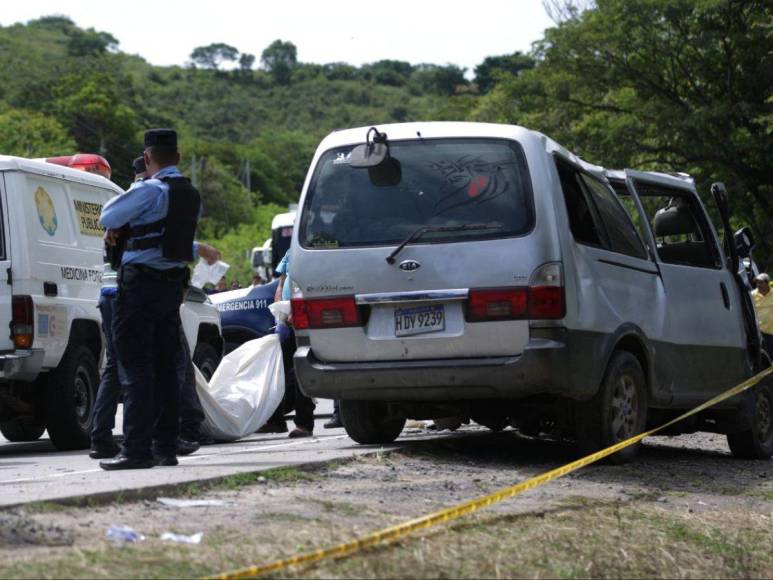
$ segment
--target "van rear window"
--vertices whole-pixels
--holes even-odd
[[[310,185],[301,219],[299,237],[301,244],[308,248],[356,247],[398,244],[419,228],[451,228],[455,231],[428,231],[415,243],[433,243],[520,236],[531,230],[534,221],[531,187],[524,155],[519,145],[512,141],[488,139],[433,139],[390,142],[391,155],[400,163],[401,177],[396,185],[374,185],[367,170],[349,166],[349,157],[354,145],[328,151],[321,157]],[[472,224],[487,226],[479,229],[455,229]]]

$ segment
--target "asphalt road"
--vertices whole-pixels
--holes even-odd
[[[374,451],[374,447],[358,445],[348,438],[343,429],[326,430],[321,425],[328,419],[318,418],[313,438],[291,440],[285,435],[254,435],[236,442],[203,447],[195,454],[180,458],[180,465],[175,467],[113,472],[100,470],[97,461],[89,459],[87,450],[66,452],[56,451],[46,436],[33,443],[9,443],[0,436],[0,507],[35,501],[49,500],[204,480],[240,473],[335,459]],[[329,414],[332,410],[332,401],[321,401],[316,410],[318,414]],[[400,439],[401,443],[416,438],[433,437],[429,434]]]

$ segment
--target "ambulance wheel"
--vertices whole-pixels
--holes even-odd
[[[46,423],[52,443],[58,450],[71,450],[88,448],[90,443],[90,421],[99,381],[98,367],[92,352],[82,344],[73,344],[68,346],[58,367],[49,377],[46,400]]]
[[[406,422],[405,417],[396,417],[390,414],[389,406],[386,402],[375,401],[341,400],[340,405],[340,411],[343,423],[348,436],[356,442],[362,444],[384,444],[393,442],[401,434]]]
[[[727,438],[730,449],[734,457],[742,459],[750,459],[767,460],[773,456],[773,391],[772,380],[769,376],[753,389],[755,400],[754,418],[751,429],[741,432],[728,434]]]
[[[646,425],[647,407],[647,397],[646,380],[638,359],[630,353],[623,351],[615,351],[609,363],[601,387],[594,399],[577,403],[576,426],[576,439],[579,450],[583,455],[591,453],[628,439],[644,431]],[[637,443],[619,451],[606,459],[607,463],[618,464],[626,463],[636,456],[641,444]]]
[[[45,431],[45,426],[35,422],[32,418],[24,417],[0,422],[0,432],[9,442],[29,442],[38,440],[42,436]]]
[[[215,348],[208,343],[203,342],[196,345],[192,359],[194,363],[208,381],[209,381],[219,365],[220,359]]]

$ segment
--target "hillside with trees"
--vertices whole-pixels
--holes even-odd
[[[115,181],[124,187],[130,180],[130,161],[142,151],[142,131],[153,126],[173,126],[181,133],[182,170],[193,178],[204,196],[205,212],[200,234],[221,247],[242,283],[250,277],[244,253],[267,237],[271,216],[296,201],[318,140],[335,128],[415,120],[477,120],[520,124],[546,133],[591,162],[608,166],[690,172],[704,192],[713,180],[727,182],[738,220],[753,225],[759,242],[758,260],[767,265],[773,257],[773,240],[765,239],[773,214],[773,4],[760,0],[645,0],[634,3],[622,0],[590,2],[547,1],[556,22],[528,54],[491,55],[470,72],[456,66],[384,60],[357,67],[342,62],[322,64],[300,62],[291,39],[277,39],[256,56],[224,42],[191,48],[189,63],[162,68],[123,52],[110,32],[79,28],[65,16],[50,16],[0,29],[0,153],[36,157],[83,151],[102,153],[113,166]]]

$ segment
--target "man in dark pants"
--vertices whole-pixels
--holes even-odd
[[[106,230],[106,241],[114,244],[119,235],[126,235],[128,239],[121,263],[113,320],[113,340],[125,393],[124,412],[124,441],[118,457],[100,462],[100,467],[107,470],[147,468],[157,465],[176,465],[180,394],[177,374],[181,355],[181,324],[179,310],[189,275],[187,263],[193,259],[192,246],[201,206],[199,194],[177,169],[178,157],[176,132],[168,128],[146,131],[144,156],[150,179],[111,200],[104,206],[100,220]],[[118,232],[128,223],[128,232]]]
[[[112,458],[118,454],[120,450],[112,435],[115,424],[115,416],[121,393],[121,387],[113,342],[112,322],[114,303],[117,292],[117,275],[106,257],[99,306],[102,316],[102,327],[105,338],[105,349],[106,363],[101,379],[95,402],[91,423],[91,446],[90,457],[94,459]],[[199,443],[205,440],[200,428],[205,416],[196,391],[193,367],[187,342],[181,329],[181,356],[178,365],[178,379],[181,386],[180,421],[180,436],[177,443],[177,455],[186,455],[196,451]],[[202,243],[194,242],[193,247],[194,253],[204,258],[210,264],[219,259],[219,252],[213,247]],[[132,162],[135,178],[134,187],[147,177],[144,157],[139,157]]]

